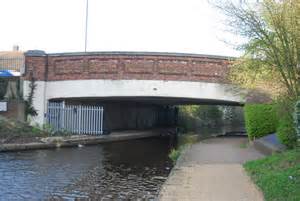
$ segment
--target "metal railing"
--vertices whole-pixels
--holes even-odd
[[[103,134],[103,107],[98,106],[76,105],[65,105],[64,102],[49,102],[48,104],[47,117],[47,121],[51,127],[55,131],[65,131],[70,132],[76,134],[83,134],[96,135]]]
[[[25,58],[19,57],[0,57],[0,70],[12,70],[17,71],[19,72],[23,70],[25,63]]]

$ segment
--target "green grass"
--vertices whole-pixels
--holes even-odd
[[[186,147],[199,141],[199,137],[198,135],[194,135],[190,133],[185,133],[187,134],[181,135],[178,138],[178,148],[173,148],[170,152],[168,156],[173,162],[175,164],[182,152]]]
[[[282,153],[273,155],[260,160],[250,161],[245,164],[244,163],[244,167],[253,180],[262,191],[264,195],[266,201],[300,201],[300,148],[297,149],[286,151]]]
[[[248,144],[246,143],[242,143],[238,146],[243,149],[244,149],[248,147]]]
[[[0,139],[10,138],[27,137],[43,137],[48,136],[48,133],[37,127],[31,126],[28,123],[11,120],[3,118],[0,118]]]
[[[174,164],[175,164],[179,157],[181,153],[182,149],[172,149],[168,156],[169,156],[169,157],[172,161]]]

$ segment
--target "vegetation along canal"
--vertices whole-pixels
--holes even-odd
[[[96,146],[88,146],[79,148],[64,148],[53,150],[42,150],[8,153],[0,153],[0,200],[74,200],[78,198],[86,198],[95,199],[104,198],[118,200],[143,198],[149,200],[154,199],[157,195],[162,185],[169,173],[172,167],[172,161],[167,157],[174,144],[169,138],[152,138],[150,139],[136,140],[104,144]]]

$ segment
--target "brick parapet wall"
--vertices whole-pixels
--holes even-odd
[[[163,80],[186,81],[197,81],[223,83],[228,82],[226,78],[228,73],[230,60],[226,58],[210,56],[194,56],[154,55],[143,55],[139,54],[135,55],[116,54],[112,55],[92,54],[86,54],[79,55],[63,55],[65,54],[57,55],[46,55],[37,56],[27,55],[25,60],[26,68],[24,79],[29,81],[31,71],[36,80],[58,81],[63,80],[105,79],[120,80],[118,79],[143,80]]]

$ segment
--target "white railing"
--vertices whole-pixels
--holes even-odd
[[[76,134],[85,134],[94,135],[103,134],[103,107],[98,106],[76,105],[65,105],[64,102],[48,102],[47,119],[48,123],[54,131],[65,131],[70,132]]]

